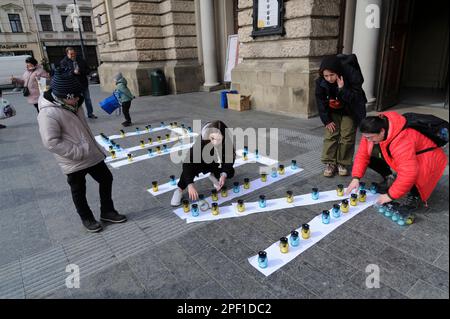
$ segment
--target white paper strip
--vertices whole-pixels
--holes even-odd
[[[160,131],[165,130],[173,130],[169,127],[171,126],[165,125],[167,126],[163,126],[152,128],[148,131],[146,129],[140,130],[138,131],[140,132],[129,132],[125,133],[125,136],[120,135],[122,134],[116,135],[112,135],[108,137],[111,141],[112,140],[120,139],[132,136],[136,136],[145,134],[149,134]]]
[[[222,197],[219,191],[218,197],[218,201],[216,201],[219,205],[223,203],[248,194],[253,192],[259,189],[284,179],[295,174],[300,173],[304,169],[300,168],[293,170],[289,167],[285,169],[285,173],[282,175],[277,175],[277,177],[273,177],[267,174],[267,182],[262,182],[260,178],[254,180],[250,182],[250,189],[244,189],[242,184],[238,193],[234,193],[232,186],[228,191],[228,197]],[[219,219],[225,218],[226,215],[219,214],[218,216],[212,216],[210,209],[204,212],[200,212],[200,215],[196,217],[192,217],[194,221],[198,221]],[[191,215],[187,214],[183,212],[183,208],[179,208],[173,211],[182,219],[190,218]],[[211,197],[205,198],[205,200],[211,205],[213,201]],[[206,219],[203,219],[203,215],[205,216]]]
[[[310,194],[294,196],[294,202],[289,204],[285,198],[266,200],[266,207],[262,209],[259,205],[259,202],[245,202],[245,211],[241,213],[236,210],[237,203],[235,202],[230,205],[233,207],[219,207],[220,214],[216,216],[212,215],[210,210],[203,212],[201,212],[199,216],[193,217],[189,214],[185,214],[187,223],[215,220],[229,218],[240,217],[256,213],[265,213],[278,210],[302,206],[312,205],[332,201],[340,201],[350,197],[348,196],[337,196],[336,190],[330,191],[320,192],[319,199],[315,200],[312,199]]]
[[[114,159],[110,156],[108,156],[105,160],[106,163],[125,158],[127,158],[127,154],[130,153],[140,150],[146,149],[153,148],[157,146],[166,145],[170,143],[176,142],[181,140],[177,137],[173,138],[170,138],[169,141],[165,140],[165,139],[160,142],[155,142],[151,144],[145,144],[144,147],[140,146],[137,146],[121,150],[122,151],[116,151],[116,158]],[[180,145],[184,145],[189,143],[184,143]],[[188,144],[192,146],[192,143]],[[108,147],[108,152],[109,150],[109,145]]]
[[[159,154],[155,152],[155,153],[150,156],[147,154],[135,157],[130,161],[127,159],[109,163],[113,168],[118,168],[127,165],[153,158],[160,156],[168,155],[168,154],[182,150],[190,148],[193,144],[189,144],[185,144],[168,149],[167,152],[162,151]]]
[[[235,164],[232,166],[235,168],[245,164],[256,163],[260,163],[267,166],[267,163],[272,163],[271,165],[277,164],[277,161],[266,157],[261,156],[255,157],[254,154],[250,154],[247,160],[244,160],[241,156],[241,158],[236,159]],[[154,196],[157,196],[177,188],[177,184],[173,185],[169,182],[158,186],[158,191],[156,192],[153,191],[152,188],[147,189],[148,192]],[[203,179],[209,176],[209,173],[205,174],[201,173],[193,180],[196,181]],[[179,179],[175,182],[178,183]]]
[[[331,220],[329,224],[323,224],[321,214],[314,218],[308,223],[310,227],[311,235],[309,239],[304,239],[300,237],[300,244],[296,247],[289,246],[289,253],[280,253],[279,241],[273,244],[265,250],[267,254],[268,262],[267,268],[260,268],[258,265],[258,257],[257,255],[247,258],[250,264],[266,276],[268,276],[285,265],[329,234],[334,230],[364,210],[373,205],[376,201],[378,194],[372,194],[368,192],[367,195],[367,199],[365,203],[358,202],[357,206],[349,206],[350,208],[348,213],[342,213],[340,218],[333,218],[331,212],[330,213]],[[301,235],[301,227],[296,229]],[[289,240],[290,235],[287,236]]]

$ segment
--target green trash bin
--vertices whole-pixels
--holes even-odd
[[[164,73],[161,69],[155,69],[150,72],[151,81],[151,94],[154,96],[159,96],[166,95],[168,94],[167,85]]]

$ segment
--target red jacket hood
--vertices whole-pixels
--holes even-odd
[[[406,118],[400,114],[395,112],[389,111],[391,112],[384,112],[379,114],[380,117],[385,117],[388,119],[389,123],[388,134],[386,140],[383,141],[379,144],[384,144],[388,145],[402,130],[404,127],[406,123]]]

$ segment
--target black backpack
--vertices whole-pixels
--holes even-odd
[[[449,122],[442,119],[433,115],[427,114],[410,113],[406,113],[402,115],[406,118],[406,123],[402,130],[409,128],[413,129],[419,132],[427,137],[435,143],[438,147],[433,147],[422,150],[417,152],[416,155],[421,154],[435,149],[444,146],[448,143],[449,139]],[[389,148],[390,144],[387,149],[389,156],[392,157]]]
[[[337,56],[339,59],[343,67],[344,77],[349,80],[352,85],[357,86],[362,86],[364,79],[358,60],[355,54],[338,54]]]

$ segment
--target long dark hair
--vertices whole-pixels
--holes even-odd
[[[225,123],[219,120],[206,123],[204,127],[207,127],[207,130],[215,129],[219,131],[223,137],[222,142],[222,147],[218,150],[222,158],[225,162],[230,162],[235,160],[236,154],[233,141],[233,137]],[[210,140],[204,140],[202,135],[202,144],[205,145],[210,143]],[[232,150],[232,154],[228,154],[228,153]]]

